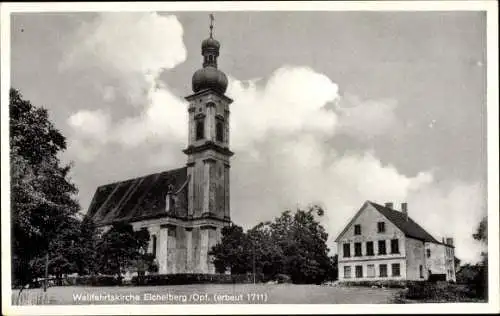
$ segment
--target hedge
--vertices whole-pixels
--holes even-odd
[[[467,288],[466,286],[453,284],[448,282],[421,282],[409,284],[408,289],[404,294],[404,298],[414,300],[437,301],[455,302],[466,301],[470,298],[474,298],[474,293]]]
[[[63,285],[72,285],[93,286],[107,286],[122,285],[122,279],[112,275],[91,275],[93,276],[88,276],[68,277],[64,279]]]
[[[374,286],[378,287],[395,288],[403,288],[407,287],[408,284],[412,282],[420,282],[422,281],[417,281],[395,280],[374,280],[372,281],[340,281],[339,284],[344,286],[363,287],[370,287]]]
[[[135,285],[170,285],[193,284],[206,284],[210,283],[217,284],[246,283],[253,283],[253,274],[247,274],[229,275],[225,274],[204,274],[184,273],[179,274],[155,274],[140,276],[134,276],[131,283]],[[257,273],[255,282],[262,282],[262,275],[258,274]]]

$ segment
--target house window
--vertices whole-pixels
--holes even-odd
[[[420,278],[424,278],[423,271],[423,266],[421,265],[419,265],[419,268]]]
[[[392,239],[391,242],[391,253],[394,254],[398,254],[399,252],[399,240],[397,239]]]
[[[366,255],[369,256],[373,256],[374,254],[374,250],[373,243],[372,241],[368,241],[367,243],[366,241]]]
[[[224,137],[223,136],[223,123],[221,122],[217,122],[216,127],[216,140],[219,142],[223,142]]]
[[[362,252],[361,243],[359,242],[357,242],[354,244],[355,248],[355,254],[353,255],[358,256],[362,256]]]
[[[344,245],[343,243],[343,257],[349,257],[351,256],[350,251],[350,245],[349,243],[345,243]]]
[[[367,264],[367,277],[375,277],[375,266],[373,264],[369,264],[368,266]]]
[[[378,254],[381,255],[385,255],[386,253],[386,244],[385,240],[379,240],[378,243]]]
[[[430,258],[431,254],[431,250],[430,249],[426,249],[426,252],[427,258]]]
[[[392,276],[400,276],[400,265],[399,263],[396,263],[392,264]]]
[[[157,239],[156,235],[153,235],[152,238],[152,253],[155,258],[156,258],[156,253],[157,243]]]
[[[378,222],[377,225],[377,229],[378,233],[382,233],[385,232],[385,222]]]
[[[344,278],[347,279],[351,278],[351,267],[349,266],[344,266]]]
[[[362,278],[363,276],[363,270],[361,265],[357,265],[359,266],[355,266],[355,272],[356,278]]]
[[[354,226],[354,234],[357,235],[361,235],[361,225],[358,224]]]
[[[196,123],[196,140],[199,140],[204,138],[204,120],[198,120]]]
[[[387,277],[387,264],[380,264],[379,267],[379,276],[382,277]]]

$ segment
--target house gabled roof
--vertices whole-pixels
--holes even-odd
[[[409,217],[409,215],[406,219],[406,215],[401,212],[392,209],[372,202],[368,202],[381,213],[396,226],[405,234],[405,236],[421,240],[423,241],[441,244],[424,229],[418,224]]]
[[[366,201],[358,211],[352,218],[349,222],[337,237],[335,240],[337,242],[340,238],[349,228],[362,212],[365,208],[370,202],[371,201]]]
[[[366,201],[361,208],[355,215],[344,229],[338,236],[335,241],[338,241],[339,239],[349,228],[362,211],[364,210],[366,206],[370,205],[382,214],[408,237],[418,239],[423,241],[442,244],[433,237],[418,224],[409,217],[407,218],[403,213],[370,201]]]
[[[175,169],[114,183],[103,185],[97,188],[90,205],[87,213],[94,221],[98,226],[107,225],[119,221],[133,221],[170,215],[181,217],[187,215],[187,206],[186,181],[188,180],[187,173],[187,167]],[[173,185],[175,191],[178,191],[175,206],[171,213],[167,214],[166,209],[166,196],[169,185]]]

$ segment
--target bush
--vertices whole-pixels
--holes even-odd
[[[291,277],[285,274],[277,274],[275,278],[275,279],[279,284],[282,283],[291,283]]]
[[[244,283],[253,283],[253,274],[247,274],[229,275],[225,274],[196,274],[184,273],[182,274],[161,274],[138,276],[134,276],[132,279],[132,284],[137,285],[170,285],[193,284],[221,284]],[[260,282],[262,279],[262,275],[258,274],[256,277],[256,282]]]
[[[408,290],[401,296],[406,299],[417,300],[431,302],[456,302],[471,301],[475,294],[469,290],[466,286],[454,284],[447,282],[439,281],[437,282],[413,282],[408,284]]]
[[[92,276],[87,276],[69,277],[64,280],[63,285],[74,285],[79,286],[77,285],[90,286],[107,286],[122,285],[122,279],[112,275],[94,275]]]
[[[397,288],[405,288],[410,281],[400,280],[375,280],[371,281],[343,281],[339,283],[344,286],[363,287],[370,287],[377,286],[375,287]]]

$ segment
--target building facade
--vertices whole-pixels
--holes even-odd
[[[88,215],[101,227],[105,228],[117,222],[129,222],[136,230],[146,228],[150,233],[151,239],[148,252],[154,254],[158,263],[160,274],[181,273],[215,273],[215,269],[208,254],[209,250],[220,240],[222,227],[230,224],[230,159],[233,154],[229,148],[230,131],[229,124],[229,106],[233,101],[225,95],[228,83],[226,75],[218,69],[217,63],[221,44],[213,38],[211,24],[209,37],[202,42],[201,51],[203,58],[202,68],[196,71],[192,78],[192,87],[193,93],[185,98],[189,104],[187,109],[189,116],[187,148],[183,150],[187,157],[187,164],[183,167],[98,187],[88,210]]]
[[[406,202],[401,204],[401,212],[393,209],[393,203],[388,203],[382,206],[367,200],[336,239],[338,254],[339,281],[370,281],[393,280],[407,280],[420,281],[432,279],[451,281],[455,281],[454,249],[452,237],[440,242],[435,239],[408,216],[408,210]]]

